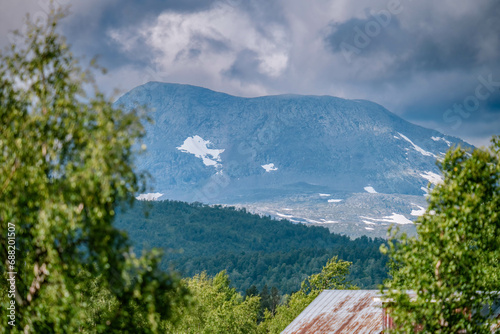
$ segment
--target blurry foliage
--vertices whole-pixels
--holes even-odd
[[[181,334],[196,333],[260,333],[264,334],[273,333],[279,333],[299,315],[319,294],[324,289],[356,289],[346,279],[350,263],[333,258],[326,263],[321,272],[307,278],[302,284],[302,289],[290,296],[285,296],[283,302],[279,303],[276,289],[271,288],[270,292],[266,285],[259,294],[257,288],[253,287],[249,289],[245,298],[232,287],[227,274],[224,270],[213,277],[209,276],[204,272],[191,278],[182,279],[192,294],[193,306],[188,309],[182,307],[174,308],[175,318],[180,320],[176,323],[165,322],[159,327],[167,333]],[[267,306],[264,310],[262,317],[263,306]]]
[[[277,334],[282,332],[310,303],[324,290],[334,290],[357,289],[347,278],[349,272],[349,268],[352,263],[340,260],[336,256],[327,262],[320,273],[310,276],[302,282],[301,289],[297,292],[286,298],[287,302],[277,307],[275,314],[269,311],[265,311],[265,320],[259,326],[259,332]]]
[[[395,323],[399,325],[393,332],[407,333],[416,328],[428,333],[490,333],[490,325],[488,306],[499,299],[500,283],[499,275],[500,241],[500,142],[498,137],[493,137],[491,146],[486,149],[476,149],[471,152],[458,147],[450,149],[439,165],[444,177],[444,182],[436,186],[430,194],[428,211],[417,220],[418,237],[398,236],[394,233],[388,249],[383,246],[382,250],[390,254],[392,267],[391,271],[392,279],[387,281],[384,288]],[[413,289],[413,293],[406,292]]]
[[[115,108],[93,84],[89,72],[81,69],[61,36],[56,33],[57,22],[64,15],[54,12],[46,22],[29,23],[30,27],[22,45],[13,45],[0,56],[0,271],[2,272],[0,302],[1,333],[69,333],[82,332],[151,333],[158,332],[159,323],[171,317],[172,304],[184,304],[186,291],[175,277],[160,270],[160,252],[152,251],[138,257],[130,250],[127,236],[112,225],[117,205],[123,202],[131,202],[133,194],[143,188],[144,178],[133,171],[133,145],[144,133],[138,111],[124,112]],[[5,307],[10,301],[7,296],[7,238],[8,223],[15,224],[16,242],[16,288],[15,292],[16,310],[15,328],[6,324],[8,312]]]
[[[257,320],[260,304],[259,297],[254,296],[244,299],[234,288],[230,287],[230,281],[226,273],[223,271],[211,278],[204,272],[191,278],[184,279],[184,282],[192,294],[193,302],[193,306],[187,310],[183,308],[176,309],[179,320],[176,325],[169,322],[164,323],[163,330],[167,333],[190,333],[194,334],[211,333],[233,333],[237,334],[250,333],[255,333],[257,329]]]

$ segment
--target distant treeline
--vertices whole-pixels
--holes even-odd
[[[154,247],[163,248],[166,252],[162,266],[166,268],[172,267],[183,275],[191,277],[203,271],[213,276],[226,269],[234,288],[243,293],[252,286],[256,286],[260,291],[264,286],[278,288],[282,294],[288,294],[299,289],[301,283],[307,276],[321,271],[328,260],[334,256],[353,263],[349,277],[357,287],[368,289],[375,288],[387,277],[386,258],[378,250],[384,240],[365,237],[352,240],[348,237],[330,233],[327,228],[297,224],[284,220],[278,220],[249,213],[244,209],[171,201],[149,202],[136,201],[133,207],[119,214],[116,219],[116,226],[127,231],[137,251]]]

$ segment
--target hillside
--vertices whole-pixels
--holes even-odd
[[[289,293],[298,289],[303,279],[313,273],[319,272],[328,259],[336,255],[341,259],[354,262],[350,278],[362,288],[375,288],[386,276],[385,259],[378,250],[382,240],[364,237],[353,240],[345,236],[330,233],[328,229],[321,227],[307,226],[260,216],[230,207],[217,206],[213,207],[197,203],[191,204],[174,201],[151,202],[147,201],[136,201],[133,208],[119,214],[116,220],[116,226],[127,231],[137,251],[154,247],[163,248],[167,252],[162,266],[166,268],[172,265],[185,276],[191,276],[204,270],[213,275],[223,270],[227,270],[233,284],[240,291],[244,291],[252,285],[262,288],[265,284],[278,287],[282,293]]]

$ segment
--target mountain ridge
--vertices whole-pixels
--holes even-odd
[[[435,159],[453,145],[471,146],[461,140],[411,123],[392,113],[381,105],[365,100],[351,100],[328,96],[287,94],[257,97],[238,97],[191,85],[151,82],[135,88],[118,99],[116,105],[129,109],[141,104],[152,110],[153,124],[146,124],[147,135],[144,141],[149,151],[137,161],[137,168],[147,170],[153,177],[155,190],[162,194],[164,199],[204,202],[208,204],[240,204],[253,207],[252,203],[287,203],[287,199],[302,198],[302,206],[314,206],[316,193],[328,193],[332,210],[340,207],[355,194],[369,193],[375,198],[377,193],[419,197],[408,199],[413,208],[425,206],[424,196],[428,182],[439,183],[439,172]],[[345,223],[362,223],[366,218],[348,218]],[[410,212],[399,213],[411,219]],[[392,215],[389,209],[384,215]]]

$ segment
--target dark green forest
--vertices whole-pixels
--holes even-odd
[[[288,294],[299,289],[302,281],[309,275],[319,272],[329,259],[336,255],[343,260],[352,262],[349,278],[358,287],[368,289],[376,288],[387,277],[386,258],[378,249],[384,240],[365,237],[352,240],[348,237],[330,233],[327,228],[297,224],[284,220],[278,220],[249,213],[244,209],[171,201],[150,202],[136,201],[132,207],[117,215],[115,226],[128,232],[136,252],[140,253],[144,249],[161,248],[166,252],[161,265],[164,269],[173,268],[187,278],[204,271],[213,276],[225,269],[234,287],[242,293],[254,285],[261,291],[265,286],[278,288],[281,294]]]

